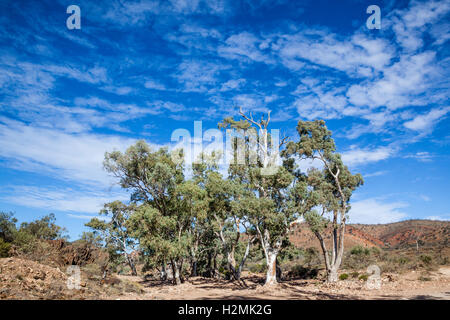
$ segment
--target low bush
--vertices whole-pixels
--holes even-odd
[[[306,267],[302,265],[297,264],[293,266],[292,266],[288,272],[288,277],[290,278],[305,279],[313,279],[317,278],[319,269],[311,267]]]
[[[368,275],[367,274],[364,274],[360,275],[358,279],[360,280],[367,281],[368,277]]]
[[[7,242],[0,238],[0,258],[8,257],[11,248],[11,244]]]
[[[266,272],[267,268],[267,266],[265,262],[263,263],[258,263],[254,264],[249,267],[249,271],[253,273],[262,273]]]
[[[349,275],[346,273],[344,273],[340,275],[339,278],[341,280],[345,280],[349,278]]]
[[[426,255],[420,255],[419,260],[420,258],[421,263],[422,262],[426,265],[430,265],[432,261],[432,258],[430,256]]]
[[[431,277],[427,276],[429,275],[423,274],[419,276],[418,279],[420,281],[430,281],[432,280]]]
[[[370,250],[359,245],[357,245],[350,250],[350,254],[352,255],[356,255],[360,256],[363,255],[367,256],[370,255]]]

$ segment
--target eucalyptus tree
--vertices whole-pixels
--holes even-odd
[[[191,261],[191,276],[197,276],[197,267],[200,250],[201,240],[202,242],[207,226],[206,221],[207,217],[208,201],[206,191],[193,180],[189,180],[177,186],[176,190],[178,198],[178,206],[177,210],[179,227],[183,225],[183,220],[186,224],[184,225],[185,229],[178,229],[178,233],[186,232],[189,243],[189,250]]]
[[[289,142],[286,153],[295,156],[300,159],[311,159],[319,161],[322,165],[322,169],[313,169],[308,170],[307,182],[309,189],[305,190],[307,194],[303,198],[309,200],[309,205],[303,207],[307,209],[316,207],[305,214],[305,219],[313,232],[319,240],[323,253],[329,282],[337,281],[337,273],[342,261],[344,250],[344,244],[345,228],[350,208],[350,199],[353,192],[356,188],[363,184],[363,180],[360,174],[352,175],[348,168],[344,164],[340,156],[336,151],[336,147],[333,139],[323,120],[314,121],[298,121],[297,130],[300,140],[296,142]],[[327,246],[323,234],[331,231],[331,251]]]
[[[139,239],[141,247],[147,254],[154,264],[160,264],[165,266],[168,261],[172,268],[173,279],[174,283],[178,285],[182,282],[182,271],[184,259],[189,255],[190,238],[186,231],[189,225],[188,221],[183,214],[177,215],[175,210],[169,215],[163,215],[162,212],[148,204],[145,204],[140,206],[132,216],[130,222],[133,227],[135,236]]]
[[[215,273],[213,260],[215,261],[219,250],[215,235],[213,223],[211,221],[209,213],[209,208],[210,198],[206,189],[206,185],[209,173],[217,171],[219,167],[218,163],[222,153],[218,151],[212,151],[210,155],[204,152],[200,153],[197,160],[192,165],[192,172],[193,174],[192,181],[197,187],[201,189],[203,193],[202,200],[203,207],[200,215],[193,215],[191,225],[190,231],[192,235],[192,245],[190,249],[191,255],[191,276],[198,276],[198,265],[201,255],[206,261],[207,274],[211,276]]]
[[[132,204],[131,205],[127,205],[119,201],[115,201],[110,203],[105,204],[103,209],[100,211],[100,215],[105,215],[108,219],[108,221],[97,219],[99,218],[93,218],[85,225],[91,228],[97,233],[99,233],[102,240],[107,248],[112,248],[118,251],[118,253],[124,256],[130,268],[133,275],[137,275],[136,266],[133,255],[131,254],[134,250],[137,242],[132,237],[132,233],[129,227],[129,218],[134,213],[136,206]]]
[[[241,210],[239,201],[246,191],[238,181],[230,179],[224,179],[221,173],[218,172],[219,167],[218,163],[222,153],[213,151],[210,155],[205,153],[200,154],[199,161],[193,165],[194,179],[206,192],[208,201],[207,217],[203,221],[204,231],[204,235],[208,236],[210,230],[214,233],[221,244],[223,253],[226,258],[231,277],[237,280],[241,280],[241,273],[250,251],[250,246],[255,237],[249,233],[250,229],[246,217],[242,215],[243,211]],[[240,246],[243,232],[245,234],[246,244],[244,251],[237,263],[236,251]]]
[[[165,148],[154,151],[143,141],[139,141],[134,145],[130,146],[124,153],[118,151],[106,152],[104,164],[105,169],[119,179],[120,185],[131,192],[131,201],[138,206],[134,214],[130,217],[132,221],[134,234],[139,240],[141,249],[147,251],[147,256],[151,255],[153,259],[165,266],[167,262],[171,263],[176,284],[181,282],[180,273],[183,259],[186,255],[189,240],[185,231],[189,223],[184,211],[180,213],[180,196],[176,188],[184,182],[183,162],[173,160],[182,158],[182,151],[174,151],[178,154],[177,158]]]
[[[248,191],[246,196],[239,200],[240,208],[248,219],[250,224],[255,231],[265,255],[267,265],[266,286],[277,283],[276,271],[277,257],[282,249],[283,241],[287,238],[291,224],[296,218],[296,214],[291,195],[291,189],[294,183],[295,176],[279,163],[278,156],[287,139],[278,140],[269,132],[270,111],[266,118],[262,117],[258,120],[254,120],[252,115],[247,116],[240,110],[241,120],[235,120],[230,117],[225,119],[219,124],[219,128],[235,130],[233,137],[233,160],[229,166],[229,178],[238,181]]]
[[[251,226],[243,208],[241,200],[245,197],[245,190],[241,184],[229,179],[224,179],[220,173],[216,172],[210,172],[207,177],[206,186],[205,186],[209,199],[209,218],[212,224],[214,232],[220,241],[224,252],[231,275],[234,279],[239,281],[241,278],[241,273],[250,252],[250,247],[254,240],[254,233],[252,233]],[[246,243],[244,251],[238,262],[236,252],[241,242],[244,233]]]

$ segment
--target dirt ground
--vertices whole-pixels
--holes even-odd
[[[329,284],[316,280],[300,280],[284,281],[271,288],[263,287],[264,277],[260,275],[244,275],[247,287],[236,283],[222,280],[214,280],[198,277],[192,278],[179,286],[169,285],[156,280],[144,281],[139,277],[119,276],[138,283],[144,288],[145,293],[140,295],[130,294],[119,298],[122,299],[216,299],[234,299],[238,300],[249,299],[281,299],[285,300],[294,299],[312,300],[327,299],[427,299],[450,300],[450,268],[446,267],[435,272],[431,272],[427,281],[419,280],[420,273],[412,272],[402,275],[386,274],[381,276],[381,289],[368,289],[365,282],[361,280],[344,280],[334,284]]]
[[[115,276],[105,282],[91,279],[86,273],[81,275],[81,289],[67,289],[67,282],[68,276],[60,269],[27,260],[12,258],[0,259],[0,299],[49,299],[58,300],[62,299],[77,300],[91,299],[134,300],[180,300],[189,299],[218,300],[233,299],[237,300],[250,299],[277,299],[288,300],[292,299],[307,300],[330,299],[429,299],[450,300],[450,267],[441,267],[438,271],[428,272],[425,277],[422,272],[413,271],[403,274],[381,274],[381,289],[368,289],[364,280],[352,279],[342,280],[334,284],[328,284],[318,280],[297,280],[283,281],[272,287],[263,286],[264,282],[264,275],[243,273],[244,285],[236,282],[198,277],[191,278],[179,286],[157,280],[146,280],[138,276]]]

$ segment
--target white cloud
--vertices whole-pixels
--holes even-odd
[[[167,89],[164,85],[159,82],[152,80],[147,80],[144,85],[145,87],[145,88],[157,90],[163,91]]]
[[[374,198],[372,198],[354,202],[351,205],[351,209],[349,213],[349,223],[361,223],[365,224],[386,223],[390,223],[398,221],[405,219],[408,215],[400,209],[402,209],[408,206],[408,204],[402,202],[386,203]]]
[[[102,184],[109,183],[110,179],[102,167],[105,151],[124,150],[136,141],[134,139],[96,134],[70,134],[56,130],[28,125],[18,122],[11,122],[4,124],[0,123],[0,157],[7,160],[6,165],[25,171],[39,171],[49,173],[61,179],[70,180],[81,183],[98,183]]]
[[[361,113],[361,110],[348,106],[347,98],[345,96],[344,88],[339,87],[329,81],[321,83],[316,79],[312,78],[305,78],[292,94],[296,95],[297,97],[292,106],[296,108],[300,117],[311,120],[316,119],[333,119],[356,114]]]
[[[307,29],[295,34],[281,36],[274,48],[278,53],[283,64],[289,69],[298,70],[304,65],[302,60],[307,60],[318,65],[343,71],[353,76],[367,76],[381,70],[388,65],[393,57],[393,50],[388,41],[381,39],[370,39],[361,34],[356,34],[349,39],[343,39],[336,35],[320,29]]]
[[[450,10],[450,3],[447,1],[418,1],[412,0],[408,8],[400,10],[396,10],[387,16],[386,22],[388,27],[391,27],[395,34],[397,41],[405,51],[412,51],[420,49],[424,44],[422,37],[424,32],[434,25],[441,19],[446,16]],[[431,35],[435,35],[432,32]]]
[[[358,106],[370,106],[370,108],[385,106],[391,109],[396,109],[413,105],[425,105],[435,101],[438,97],[423,95],[431,87],[433,82],[437,81],[441,77],[441,73],[435,61],[435,52],[429,51],[414,55],[402,55],[399,61],[383,69],[383,77],[379,78],[370,78],[360,84],[352,85],[348,90],[346,95],[351,103]]]
[[[444,119],[446,115],[450,112],[450,107],[446,107],[444,108],[438,108],[430,110],[428,113],[416,116],[413,120],[408,121],[403,124],[406,128],[417,131],[422,131],[427,132],[432,129],[432,127],[440,121]]]
[[[450,215],[435,215],[431,216],[427,216],[425,219],[433,220],[444,221],[449,221],[450,219]]]
[[[246,80],[244,79],[232,79],[222,84],[222,85],[219,91],[227,91],[237,89],[243,85],[245,84]]]
[[[225,65],[202,61],[192,60],[186,60],[181,63],[178,67],[179,72],[174,75],[177,80],[184,85],[184,91],[193,92],[205,92],[212,88],[218,81],[218,77],[220,72],[227,68]]]
[[[384,160],[389,158],[393,154],[393,150],[389,147],[379,147],[375,149],[357,149],[356,147],[352,147],[350,150],[342,153],[342,158],[345,164],[351,166]]]
[[[104,191],[104,192],[88,190],[74,190],[70,188],[50,188],[31,186],[14,186],[3,191],[3,195],[1,200],[27,207],[67,212],[84,213],[97,213],[102,209],[104,204],[110,202],[117,200],[125,201],[129,199],[129,196],[123,192],[111,191]]]
[[[427,152],[421,151],[423,152],[418,152],[414,154],[410,154],[405,156],[405,158],[410,158],[415,159],[422,162],[428,162],[432,161],[433,155],[428,152]]]
[[[363,178],[375,177],[384,175],[388,173],[388,171],[384,170],[380,171],[378,171],[371,173],[365,174],[364,173]]]
[[[268,54],[262,51],[267,48],[267,43],[263,40],[248,32],[243,32],[231,36],[225,41],[225,45],[218,47],[218,54],[223,57],[230,59],[236,59],[242,61],[248,61],[269,63],[273,63],[273,59],[268,56]]]
[[[108,218],[104,216],[96,216],[88,215],[74,214],[70,214],[70,213],[66,215],[72,218],[80,219],[85,220],[90,220],[94,218],[96,218],[100,220],[108,220]]]

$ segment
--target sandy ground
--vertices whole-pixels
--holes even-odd
[[[57,268],[44,265],[28,260],[14,258],[0,259],[0,299],[104,299],[169,300],[200,299],[207,300],[280,299],[284,300],[357,299],[427,299],[450,300],[450,267],[442,267],[436,271],[426,273],[414,271],[402,274],[381,274],[380,289],[369,289],[366,281],[355,279],[341,280],[334,284],[328,284],[319,280],[297,280],[281,281],[278,285],[269,287],[264,286],[264,275],[243,273],[244,283],[198,277],[191,278],[178,286],[156,280],[145,280],[141,277],[126,276],[122,275],[113,277],[104,283],[86,278],[86,274],[82,275],[79,289],[71,289],[67,287],[68,276]]]
[[[192,278],[179,286],[172,285],[155,280],[144,281],[141,277],[123,276],[119,277],[138,283],[144,288],[145,292],[139,295],[130,293],[115,299],[196,299],[213,300],[234,299],[238,300],[249,299],[281,299],[285,300],[296,299],[307,300],[330,299],[417,299],[421,300],[427,299],[450,300],[450,268],[446,267],[430,273],[428,281],[418,280],[421,274],[417,272],[411,272],[402,275],[386,274],[381,275],[381,289],[367,289],[365,281],[353,279],[341,281],[335,284],[328,284],[315,280],[298,280],[284,281],[274,287],[268,288],[263,286],[264,278],[259,275],[245,275],[244,277],[247,287],[234,282],[207,279],[199,277]]]

